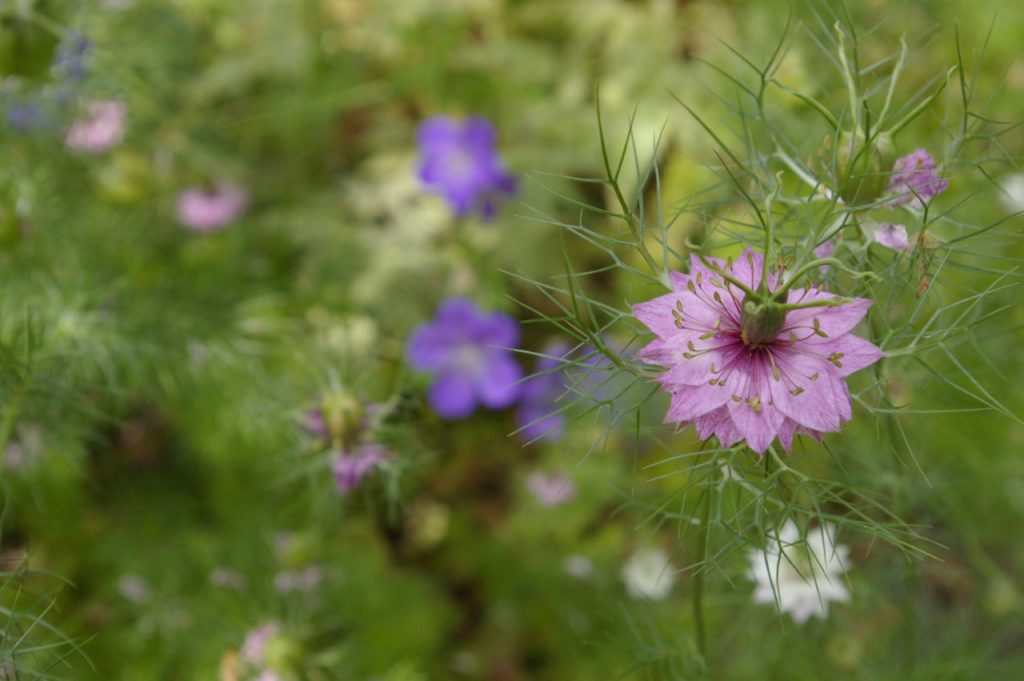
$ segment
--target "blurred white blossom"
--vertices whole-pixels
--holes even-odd
[[[674,569],[666,552],[660,549],[645,549],[636,552],[624,566],[622,575],[628,594],[634,598],[647,598],[653,600],[662,600],[668,595],[675,581]]]
[[[750,577],[756,581],[754,600],[759,603],[777,603],[782,612],[790,614],[797,623],[802,624],[812,616],[827,618],[829,602],[847,602],[850,596],[841,576],[847,571],[848,549],[845,545],[835,545],[835,526],[827,524],[810,529],[805,540],[801,539],[798,527],[789,520],[777,534],[767,535],[768,546],[763,550],[755,549],[750,554]]]

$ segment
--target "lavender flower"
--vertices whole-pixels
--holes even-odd
[[[925,149],[918,149],[910,154],[899,158],[895,161],[888,185],[889,190],[898,194],[892,202],[897,205],[912,202],[921,208],[935,196],[948,188],[948,182],[934,172],[938,166]]]
[[[495,130],[490,122],[480,117],[471,117],[461,122],[442,116],[436,116],[423,121],[418,129],[418,142],[421,156],[418,167],[419,178],[428,190],[445,198],[456,215],[462,217],[478,210],[487,221],[496,216],[498,196],[513,196],[517,190],[516,178],[505,170],[503,163],[495,148]]]
[[[222,183],[209,187],[193,187],[184,191],[179,195],[177,203],[177,218],[185,227],[198,231],[210,231],[222,228],[238,219],[247,206],[248,198],[244,189],[232,184]]]
[[[502,409],[514,403],[519,394],[522,371],[509,350],[519,342],[518,322],[504,313],[480,311],[473,302],[465,299],[450,299],[441,305],[434,321],[424,323],[414,331],[407,349],[408,360],[415,369],[431,373],[434,379],[428,393],[428,400],[438,414],[447,420],[467,417],[480,404],[492,409]]]
[[[854,298],[846,302],[829,293],[809,288],[787,290],[785,304],[806,306],[794,310],[770,299],[758,301],[722,274],[752,290],[761,286],[764,257],[748,248],[735,262],[709,260],[717,272],[692,255],[690,274],[672,273],[673,292],[633,307],[633,314],[658,336],[637,355],[645,362],[666,368],[658,380],[671,396],[671,405],[664,421],[694,426],[701,440],[716,436],[724,448],[744,440],[752,450],[762,454],[777,436],[785,450],[791,449],[794,433],[805,433],[819,439],[823,433],[838,431],[842,422],[852,418],[850,395],[843,378],[884,356],[875,345],[850,333],[871,306],[871,300]],[[769,293],[776,291],[780,282],[770,272],[766,277]]]
[[[567,390],[567,379],[563,366],[563,360],[569,353],[569,347],[563,343],[555,343],[545,348],[543,356],[537,360],[535,374],[522,383],[516,418],[520,436],[528,442],[557,440],[564,434],[564,415],[557,412],[557,401]]]
[[[873,240],[881,245],[894,250],[904,250],[910,247],[909,238],[905,226],[898,224],[884,223],[873,233]]]
[[[345,494],[359,485],[365,476],[373,470],[382,462],[388,458],[388,450],[381,445],[374,443],[364,443],[355,448],[352,453],[342,452],[336,458],[333,467],[336,479],[337,489],[341,494]]]
[[[540,472],[534,472],[527,477],[526,484],[528,489],[540,505],[548,507],[556,506],[570,501],[575,497],[576,489],[571,480],[564,474],[546,475]]]
[[[124,104],[115,100],[101,100],[88,103],[86,107],[86,115],[72,123],[65,137],[65,144],[72,150],[93,153],[102,153],[120,144],[124,138],[126,111]]]

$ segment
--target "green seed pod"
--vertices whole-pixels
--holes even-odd
[[[360,401],[346,391],[342,390],[325,396],[323,401],[322,412],[328,433],[332,442],[346,444],[355,441],[363,428],[364,412],[363,406]]]
[[[890,137],[884,133],[877,135],[871,141],[865,140],[863,133],[859,130],[854,134],[845,131],[840,137],[835,156],[835,185],[841,198],[848,204],[855,205],[870,203],[877,199],[884,193],[894,160],[894,148]]]
[[[775,341],[781,331],[785,321],[786,312],[780,305],[755,299],[748,295],[743,301],[741,313],[741,338],[747,346],[757,346],[769,344]]]

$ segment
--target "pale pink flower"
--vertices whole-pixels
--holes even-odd
[[[123,141],[125,130],[126,110],[123,103],[115,100],[101,100],[91,102],[86,105],[86,115],[72,123],[67,132],[65,139],[66,146],[72,150],[93,153],[100,153],[115,147]]]
[[[937,164],[926,150],[918,149],[913,152],[896,160],[889,180],[888,189],[896,194],[893,204],[901,204],[911,202],[918,207],[922,207],[938,194],[946,190],[950,184],[937,173]]]
[[[177,202],[177,218],[184,226],[197,231],[208,231],[222,228],[238,219],[245,209],[248,202],[247,192],[237,185],[223,183],[208,187],[192,187],[180,193]]]
[[[737,285],[728,281],[693,255],[689,274],[671,273],[673,292],[633,306],[633,314],[658,336],[637,354],[642,361],[666,368],[658,379],[672,399],[665,422],[694,427],[701,440],[716,436],[724,448],[743,441],[756,452],[763,453],[777,437],[786,450],[791,449],[794,434],[801,433],[818,438],[824,433],[838,431],[842,422],[852,418],[850,394],[843,378],[884,356],[879,347],[850,333],[871,306],[870,299],[846,299],[812,288],[790,288],[786,295],[786,304],[797,305],[835,301],[835,305],[786,309],[772,302],[747,296]],[[754,291],[760,289],[764,262],[762,254],[746,249],[734,263],[709,258],[710,265]],[[780,287],[777,275],[767,274],[768,294]]]
[[[269,621],[249,631],[246,636],[241,648],[241,658],[247,663],[254,666],[261,666],[265,663],[265,659],[267,646],[271,639],[279,633],[280,627],[277,622]]]
[[[884,223],[873,233],[873,240],[881,245],[894,250],[907,250],[910,246],[910,242],[905,226],[898,224]]]
[[[832,256],[836,247],[832,240],[828,240],[813,249],[813,254],[818,258],[827,258]]]
[[[528,489],[541,506],[556,506],[572,500],[577,492],[575,486],[569,478],[563,474],[546,475],[540,472],[535,472],[527,476],[526,483]]]

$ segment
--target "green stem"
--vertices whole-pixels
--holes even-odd
[[[710,533],[710,519],[713,495],[715,487],[713,481],[706,493],[700,529],[698,551],[698,569],[694,576],[693,610],[694,616],[698,651],[706,669],[708,666],[707,636],[703,602],[706,582],[706,563],[708,552]]]
[[[714,263],[708,260],[704,255],[697,253],[698,257],[705,266],[716,274],[720,276],[726,281],[732,284],[743,291],[747,295],[757,298],[757,293],[740,281],[726,273]]]
[[[785,294],[799,281],[801,277],[814,269],[824,265],[832,265],[858,279],[865,278],[878,278],[878,276],[871,272],[860,272],[853,270],[848,267],[840,260],[833,258],[820,258],[808,263],[800,268],[792,274],[784,285],[774,291],[771,300],[776,301],[783,299]]]
[[[7,403],[3,406],[2,418],[0,421],[0,469],[2,469],[8,444],[11,438],[20,411],[25,390],[23,385],[15,389],[13,394]]]

